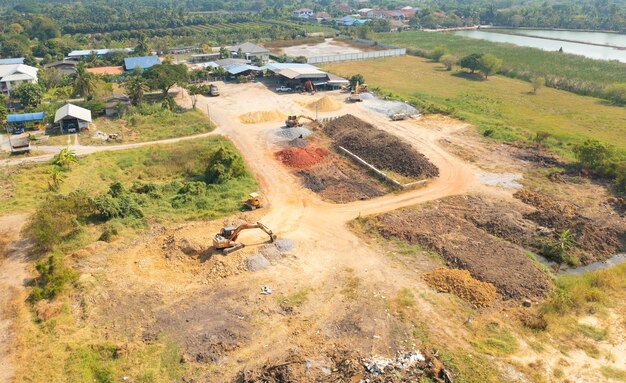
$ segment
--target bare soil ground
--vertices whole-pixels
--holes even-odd
[[[352,41],[328,38],[321,41],[317,40],[311,41],[305,44],[285,46],[268,46],[273,52],[287,55],[293,57],[303,56],[308,57],[324,56],[345,54],[358,53],[379,50],[382,48],[376,46],[372,46]],[[292,42],[296,43],[299,41],[295,40]]]
[[[250,100],[254,100],[254,110],[275,110],[288,115],[307,113],[303,106],[314,100],[310,95],[276,94],[260,84],[220,84],[220,98],[199,98],[197,108],[204,111],[210,106],[212,118],[219,128],[214,132],[231,138],[257,177],[267,202],[263,209],[234,215],[225,221],[190,222],[174,227],[153,226],[151,231],[132,241],[97,242],[71,255],[71,261],[80,275],[80,285],[66,309],[79,325],[81,334],[130,348],[166,336],[179,344],[186,368],[186,382],[325,381],[415,382],[424,377],[442,381],[442,369],[451,370],[449,362],[465,360],[467,382],[528,381],[523,370],[506,358],[481,358],[471,346],[480,328],[468,322],[472,315],[503,316],[497,305],[485,314],[476,312],[454,296],[438,293],[423,280],[423,274],[441,265],[429,252],[359,237],[346,224],[360,216],[382,214],[379,224],[389,223],[389,235],[432,246],[450,263],[468,269],[473,277],[493,284],[505,298],[541,297],[550,289],[547,277],[523,252],[520,245],[497,238],[509,232],[527,235],[537,227],[523,215],[535,210],[510,196],[513,191],[481,184],[476,175],[483,172],[521,171],[529,163],[511,157],[508,146],[484,143],[471,134],[466,123],[439,116],[396,122],[356,104],[344,105],[340,114],[349,113],[406,142],[439,169],[439,175],[424,188],[380,196],[360,183],[354,188],[372,199],[336,204],[321,199],[296,172],[273,158],[278,145],[273,138],[282,121],[243,124],[237,117],[250,111]],[[262,221],[282,239],[293,240],[295,249],[272,258],[271,267],[254,272],[246,270],[246,258],[267,248],[267,237],[261,232],[247,232],[239,238],[247,247],[226,257],[210,248],[210,238],[223,224]],[[346,168],[353,165],[322,161],[330,167],[320,171],[317,178],[342,178],[340,189],[359,179]],[[399,364],[397,358],[414,351],[422,353],[425,359],[407,368],[382,368],[381,375],[372,374],[372,362]],[[526,363],[547,355],[524,345],[511,358]],[[588,356],[567,359],[576,364],[593,363],[594,370],[583,375],[597,380],[601,363]],[[560,351],[550,347],[550,367],[556,366]],[[60,346],[67,340],[66,327],[55,333]],[[18,366],[18,377],[28,377],[30,365]],[[328,95],[340,103],[346,95],[329,91]],[[337,112],[321,112],[319,118],[338,117]],[[600,196],[589,209],[594,209],[607,198]],[[272,288],[272,295],[260,294],[264,285]],[[560,366],[565,374],[582,369]],[[483,379],[485,371],[503,372]],[[458,197],[465,194],[480,195],[480,199]],[[473,212],[472,207],[478,206],[486,218]],[[190,107],[189,98],[178,101]],[[22,360],[33,355],[28,349]],[[502,220],[492,218],[504,212]],[[436,357],[448,351],[448,358]],[[427,202],[431,204],[409,208]]]

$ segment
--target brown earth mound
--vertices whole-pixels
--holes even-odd
[[[456,295],[477,308],[490,306],[494,302],[497,297],[497,290],[492,284],[480,281],[473,278],[467,270],[451,269],[440,268],[424,274],[423,278],[433,288],[440,292],[451,293]]]
[[[366,122],[348,114],[330,122],[324,127],[324,131],[331,137],[336,144],[349,150],[379,169],[392,171],[406,177],[423,178],[430,178],[439,176],[439,169],[423,155],[415,150],[412,146],[393,135],[378,129]]]
[[[568,202],[559,200],[543,194],[523,189],[513,195],[525,203],[536,208],[535,211],[525,214],[524,217],[542,226],[553,230],[552,239],[556,240],[563,230],[569,230],[573,233],[576,246],[580,251],[578,255],[580,261],[583,265],[607,259],[623,250],[623,242],[626,238],[626,232],[624,228],[605,227],[579,213],[580,209]]]
[[[258,123],[271,121],[285,119],[286,115],[279,111],[275,110],[265,111],[249,112],[239,116],[240,121],[246,124],[254,124]]]
[[[380,183],[368,176],[364,170],[340,158],[331,161],[327,161],[309,169],[298,171],[298,175],[302,177],[304,186],[309,189],[317,193],[324,199],[339,203],[344,203],[372,198],[384,195],[388,190]]]
[[[378,231],[384,238],[391,239],[395,238],[427,247],[439,253],[450,267],[468,270],[474,278],[494,285],[499,293],[505,298],[516,299],[545,296],[550,290],[551,286],[547,277],[532,260],[527,257],[521,248],[491,235],[463,218],[439,209],[436,202],[416,209],[408,209],[387,213],[377,217]]]
[[[336,111],[342,108],[343,106],[341,103],[328,96],[324,96],[317,101],[312,102],[307,104],[306,106],[309,110],[313,111],[328,112]]]
[[[285,148],[275,153],[275,158],[287,166],[294,168],[307,168],[315,165],[324,159],[329,153],[327,149],[311,146],[302,148],[298,147]]]

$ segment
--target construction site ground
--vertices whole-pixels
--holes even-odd
[[[196,108],[208,114],[218,127],[212,133],[228,136],[238,148],[259,181],[266,204],[263,209],[240,213],[221,221],[183,223],[174,227],[157,225],[137,239],[109,243],[97,242],[70,255],[83,287],[69,311],[77,320],[83,340],[106,340],[127,351],[165,336],[178,344],[184,360],[187,382],[322,382],[327,381],[416,382],[423,378],[443,382],[442,367],[454,378],[465,382],[603,381],[602,367],[621,369],[626,363],[622,305],[584,320],[609,330],[609,336],[594,344],[602,356],[597,358],[576,348],[564,353],[558,344],[532,348],[533,333],[517,333],[519,346],[506,356],[482,351],[485,341],[511,327],[509,319],[523,314],[522,301],[529,298],[534,306],[550,289],[550,278],[512,242],[504,242],[467,217],[459,217],[454,211],[473,198],[504,214],[523,203],[511,196],[517,189],[484,183],[480,174],[529,174],[520,183],[544,192],[544,155],[532,148],[523,148],[482,140],[467,123],[435,115],[395,122],[357,103],[344,103],[346,93],[278,94],[260,83],[244,84],[219,84],[220,97],[200,97]],[[282,119],[243,124],[239,117],[247,112],[274,111],[273,116],[313,114],[303,106],[327,94],[343,105],[340,110],[319,113],[315,118],[324,119],[350,114],[405,141],[437,167],[439,175],[420,188],[398,192],[373,180],[363,198],[345,197],[342,191],[317,193],[306,186],[305,170],[323,178],[338,173],[352,182],[366,185],[371,175],[334,152],[329,155],[340,160],[295,170],[277,159],[276,152],[285,148],[287,139],[276,134],[285,126]],[[440,293],[423,279],[424,274],[448,264],[463,268],[436,251],[451,245],[457,251],[470,241],[476,267],[466,267],[475,279],[495,285],[499,297],[494,301],[491,287],[479,310],[452,294]],[[583,180],[583,187],[569,183],[551,185],[579,205],[579,211],[595,218],[610,216],[604,223],[623,231],[625,217],[614,212],[606,188]],[[285,246],[268,245],[265,234],[251,231],[240,235],[245,248],[226,257],[211,248],[211,237],[226,223],[253,222],[259,220],[272,229]],[[26,377],[34,356],[26,350],[8,347],[12,354],[0,353],[0,376]],[[417,350],[426,357],[414,367],[376,375],[364,367],[364,360],[392,359]],[[21,282],[9,277],[16,267],[31,271],[14,252],[8,252],[0,273],[2,288],[23,289]],[[366,230],[361,218],[373,216],[399,224],[394,232]],[[271,263],[254,272],[247,269],[246,258],[260,253]],[[423,226],[402,223],[404,208],[422,213]],[[432,247],[422,241],[411,241],[411,229],[433,238]],[[308,142],[332,149],[327,140],[314,132]],[[17,238],[16,223],[7,219],[4,231]],[[515,275],[507,267],[508,256],[515,257]],[[184,95],[176,101],[190,108],[191,100]],[[12,312],[6,300],[3,319]],[[271,295],[261,294],[263,287],[271,287]],[[471,279],[471,288],[484,286]],[[502,279],[490,278],[500,272]]]

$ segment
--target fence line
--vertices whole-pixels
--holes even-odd
[[[364,60],[371,59],[392,57],[406,55],[406,48],[397,48],[395,49],[391,49],[379,51],[364,52],[349,54],[335,55],[323,56],[309,57],[306,61],[310,64],[320,64],[337,62],[354,61]]]

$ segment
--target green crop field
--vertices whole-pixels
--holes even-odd
[[[419,105],[432,104],[434,110],[446,110],[452,115],[475,124],[483,133],[490,130],[493,137],[507,140],[532,139],[536,132],[543,131],[554,135],[550,142],[561,154],[570,155],[571,144],[579,143],[588,138],[594,138],[626,151],[626,108],[609,105],[603,100],[548,88],[541,89],[537,94],[530,93],[532,87],[526,82],[501,76],[492,76],[486,81],[454,71],[446,71],[441,64],[433,63],[427,59],[409,56],[388,59],[332,64],[325,68],[344,77],[360,73],[371,87],[379,87],[384,94],[389,92],[403,99],[415,102]]]
[[[626,64],[614,61],[595,60],[576,55],[545,51],[533,48],[521,47],[511,44],[496,43],[487,41],[457,36],[451,33],[407,32],[400,33],[383,33],[375,35],[375,40],[421,51],[420,55],[439,47],[445,47],[450,53],[460,57],[474,52],[489,53],[503,59],[503,70],[509,76],[527,79],[537,76],[551,76],[589,84],[579,84],[579,88],[589,88],[590,94],[594,93],[593,89],[614,83],[626,83]]]

